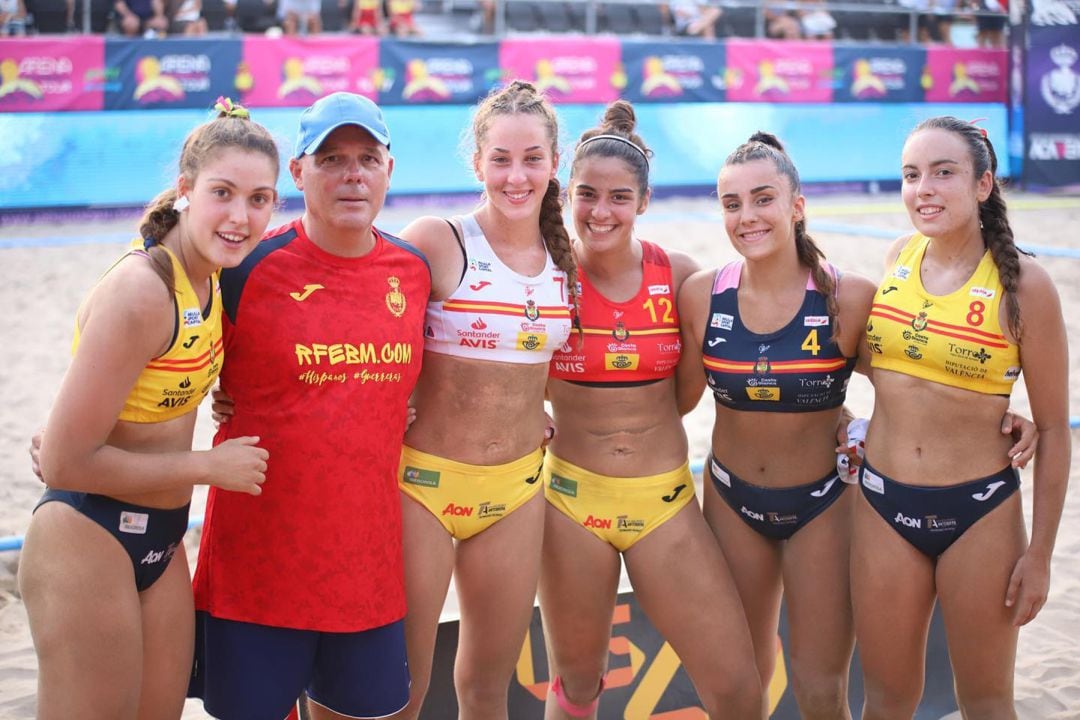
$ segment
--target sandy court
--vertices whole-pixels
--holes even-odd
[[[120,254],[137,221],[133,218],[104,222],[77,222],[30,226],[0,226],[0,298],[9,311],[7,342],[13,342],[0,383],[0,396],[7,399],[0,411],[0,537],[24,534],[42,485],[30,473],[27,452],[29,437],[43,423],[68,361],[74,316],[79,303],[102,271]],[[1021,719],[1058,720],[1080,717],[1080,652],[1076,640],[1080,617],[1080,471],[1075,460],[1070,475],[1070,487],[1054,557],[1051,596],[1039,617],[1021,632],[1017,668],[1017,703]],[[830,259],[842,269],[879,280],[888,238],[908,231],[908,219],[895,193],[876,196],[810,197],[807,204],[810,230]],[[0,718],[18,720],[34,717],[36,663],[23,607],[16,593],[17,552],[0,552]],[[714,199],[675,199],[655,202],[638,224],[641,237],[690,253],[702,266],[714,267],[736,257],[725,236]],[[1080,250],[1080,200],[1017,194],[1010,196],[1012,226],[1021,245]],[[1058,286],[1069,330],[1071,416],[1080,416],[1080,273],[1080,257],[1047,257],[1040,259]],[[707,451],[711,429],[712,400],[704,400],[686,420],[693,460],[700,460]],[[454,208],[389,207],[380,218],[379,226],[395,232],[414,217],[430,212],[444,215],[469,209],[465,205]],[[869,416],[873,394],[865,378],[853,379],[847,404],[859,415]],[[208,407],[203,407],[196,434],[196,449],[209,447],[213,429]],[[1027,412],[1026,390],[1019,382],[1013,396],[1014,407]],[[1024,472],[1025,511],[1030,520],[1031,470]],[[192,514],[201,515],[206,491],[197,489]],[[197,705],[190,703],[184,718],[207,718]],[[1080,455],[1080,433],[1072,431],[1074,457]],[[58,246],[64,239],[79,237],[91,240]],[[194,556],[195,533],[189,533],[189,555]]]

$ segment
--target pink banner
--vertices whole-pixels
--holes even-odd
[[[625,86],[626,80],[620,61],[620,42],[614,38],[573,39],[556,37],[546,39],[542,42],[522,39],[507,39],[502,42],[499,52],[499,62],[503,77],[508,80],[521,79],[531,81],[554,102],[572,103],[579,102],[608,103],[618,98],[620,89]]]
[[[926,102],[1005,102],[1007,98],[1008,51],[991,49],[958,49],[943,47],[930,47],[927,52],[927,64],[922,79]]]
[[[0,112],[25,112],[100,110],[104,107],[104,89],[106,80],[104,42],[103,37],[88,37],[65,39],[4,39],[0,46]]]
[[[727,100],[747,102],[832,102],[833,54],[831,44],[816,42],[729,40],[727,44],[726,69]]]
[[[379,47],[378,38],[349,36],[344,38],[326,37],[301,39],[253,37],[245,38],[242,61],[238,69],[235,83],[246,105],[254,106],[305,106],[325,95],[339,91],[355,92],[375,100],[383,83],[382,70],[378,67]]]

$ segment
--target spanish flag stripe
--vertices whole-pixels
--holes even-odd
[[[195,358],[185,358],[175,359],[159,358],[147,364],[148,368],[158,367],[159,368],[195,366],[203,367],[208,363],[211,352],[208,350],[201,355]],[[214,342],[214,355],[222,351],[223,344],[220,338]]]
[[[931,327],[927,330],[934,334],[958,339],[975,344],[1001,349],[1006,349],[1010,346],[1005,342],[994,342],[981,338],[974,338],[964,334],[947,332],[936,328]]]
[[[958,326],[930,319],[928,322],[929,327],[935,329],[942,328],[946,328],[950,330],[961,332],[983,337],[988,340],[997,341],[1005,340],[1004,334],[992,333],[965,326]]]
[[[672,335],[680,333],[678,327],[671,327],[669,328],[637,329],[627,328],[630,337],[640,336],[644,335],[648,336],[661,335]],[[582,332],[587,335],[610,335],[614,332],[612,328],[597,328],[583,327]]]

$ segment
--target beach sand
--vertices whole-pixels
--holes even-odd
[[[75,311],[101,272],[120,254],[136,223],[134,219],[0,228],[0,246],[17,245],[0,251],[0,305],[8,308],[8,338],[16,350],[8,355],[0,386],[5,403],[0,410],[0,537],[24,534],[42,487],[30,471],[27,450],[31,434],[43,424],[67,364]],[[1077,643],[1080,614],[1080,463],[1074,461],[1053,564],[1051,594],[1041,614],[1021,632],[1016,671],[1017,708],[1021,718],[1033,720],[1080,718],[1080,649]],[[908,219],[894,194],[871,197],[811,197],[808,201],[809,230],[833,263],[878,281],[888,238],[909,231]],[[22,720],[35,715],[36,662],[24,609],[16,589],[17,552],[0,552],[0,719]],[[714,199],[676,199],[654,202],[639,224],[639,235],[664,246],[689,252],[704,266],[713,267],[735,257],[727,241]],[[1012,226],[1021,245],[1080,248],[1075,232],[1080,228],[1080,201],[1018,194],[1010,197]],[[1045,256],[1041,261],[1056,283],[1062,299],[1070,339],[1071,414],[1080,413],[1080,260]],[[711,399],[706,398],[686,420],[693,461],[704,458],[711,430]],[[388,207],[380,217],[380,226],[394,232],[419,214],[468,210],[461,208]],[[848,403],[858,415],[869,416],[873,393],[864,377],[852,379]],[[204,404],[196,431],[195,449],[209,447],[214,427]],[[1030,521],[1032,472],[1023,472],[1025,513]],[[1028,413],[1022,381],[1013,393],[1013,406]],[[56,245],[53,238],[92,237],[96,242]],[[193,515],[201,515],[206,490],[199,488],[193,503]],[[191,701],[183,717],[191,719],[208,717]],[[188,554],[194,561],[198,532],[188,533]],[[1080,456],[1080,432],[1072,431],[1073,455]]]

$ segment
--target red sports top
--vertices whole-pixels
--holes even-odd
[[[396,476],[406,417],[406,403],[419,373],[423,347],[423,318],[430,291],[430,272],[423,254],[398,239],[378,232],[374,249],[360,259],[330,255],[310,242],[299,220],[271,232],[239,267],[222,272],[225,346],[229,359],[221,375],[223,388],[235,401],[235,416],[217,432],[215,443],[239,436],[258,436],[271,457],[260,497],[211,488],[194,582],[196,607],[217,617],[281,627],[338,632],[359,631],[397,621],[405,615],[400,503]]]
[[[669,258],[661,247],[641,240],[643,277],[637,295],[625,302],[611,302],[590,284],[585,269],[579,266],[578,275],[580,285],[578,317],[584,341],[575,331],[553,356],[549,374],[551,378],[588,383],[632,383],[662,379],[673,375],[681,354],[679,323]]]

